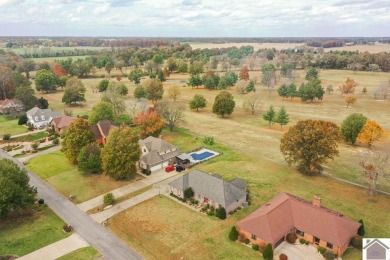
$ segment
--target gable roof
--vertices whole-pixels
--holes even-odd
[[[164,152],[168,150],[171,150],[175,148],[177,149],[176,147],[171,144],[160,138],[152,137],[154,136],[149,136],[149,137],[139,140],[139,142],[140,146],[141,146],[145,145],[149,151],[149,152],[154,151],[161,152],[159,153]]]
[[[17,99],[3,99],[5,100],[0,100],[0,108],[3,107],[10,105],[11,106],[23,106],[23,102]]]
[[[109,120],[101,120],[96,124],[91,126],[91,129],[94,134],[96,139],[107,138],[109,133],[112,128],[116,128],[117,126],[113,121]]]
[[[214,176],[198,170],[195,170],[178,178],[169,183],[169,185],[175,188],[183,191],[188,188],[191,187],[195,194],[199,194],[217,203],[226,208],[230,205],[243,197],[246,197],[246,192],[238,188],[230,183],[218,178]]]
[[[59,116],[53,119],[51,123],[55,125],[56,127],[60,129],[64,129],[70,126],[70,125],[76,118],[64,115],[63,116]]]
[[[246,182],[243,180],[239,178],[236,178],[231,181],[229,182],[233,185],[241,189],[245,189],[246,187]]]
[[[386,249],[390,249],[388,246],[379,240],[375,238],[375,240],[374,238],[371,242],[370,240],[368,244],[367,242],[367,245],[363,247],[363,249],[367,249],[367,248],[372,246],[373,244],[377,243],[381,246]]]
[[[294,227],[340,247],[345,246],[356,233],[361,224],[346,218],[341,214],[335,211],[322,207],[315,206],[310,202],[287,193],[280,193],[264,205],[237,223],[237,227],[257,236],[265,241],[270,242],[274,244]]]
[[[60,115],[60,113],[59,112],[55,112],[50,109],[41,109],[37,107],[34,107],[26,112],[27,115],[30,116],[32,121],[35,122],[47,121],[51,119],[49,118],[54,118]],[[42,116],[44,116],[44,119],[42,119]]]

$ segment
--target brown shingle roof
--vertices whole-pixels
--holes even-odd
[[[96,125],[92,125],[91,128],[97,140],[103,137],[107,138],[110,130],[113,128],[117,127],[117,126],[113,121],[109,120],[100,120]]]
[[[341,247],[348,243],[352,237],[356,234],[360,224],[359,223],[346,218],[341,214],[332,210],[322,207],[315,206],[310,202],[287,193],[280,193],[267,203],[237,223],[237,227],[250,233],[255,235],[263,240],[274,244],[294,227],[335,245]]]
[[[65,116],[59,116],[55,118],[52,120],[52,124],[56,126],[56,127],[60,129],[64,129],[70,126],[70,125],[76,118],[64,115]]]

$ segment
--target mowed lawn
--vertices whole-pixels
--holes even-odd
[[[116,215],[110,219],[108,228],[129,244],[146,259],[253,259],[259,259],[259,254],[251,249],[237,243],[232,242],[228,240],[228,228],[235,223],[230,219],[226,221],[222,221],[216,218],[191,210],[164,196],[157,196]]]
[[[42,206],[35,210],[35,212],[31,215],[9,218],[2,222],[0,222],[0,255],[11,254],[22,256],[62,239],[68,237],[71,233],[63,233],[62,228],[65,223],[46,206]]]
[[[101,255],[94,247],[90,246],[88,247],[81,248],[63,256],[57,259],[58,260],[92,260],[96,259]]]
[[[76,196],[75,203],[79,203],[95,197],[128,184],[143,177],[137,175],[134,179],[127,181],[116,181],[103,174],[89,175],[85,175],[78,171],[77,167],[70,164],[63,153],[59,152],[55,152],[33,158],[28,163],[27,168],[49,183],[57,190],[67,197],[70,195]]]
[[[18,118],[15,119],[12,117],[4,115],[1,115],[0,118],[0,138],[2,139],[4,134],[11,134],[11,136],[14,135],[25,133],[28,131],[26,127],[21,125],[18,125]]]

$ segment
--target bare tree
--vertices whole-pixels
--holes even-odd
[[[366,177],[369,185],[368,188],[371,195],[375,194],[377,190],[377,182],[382,178],[390,178],[390,169],[387,165],[389,158],[389,154],[382,154],[377,152],[367,151],[362,153],[362,157],[360,161],[360,165],[363,169],[363,176]]]
[[[179,88],[179,86],[175,85],[171,86],[168,90],[168,97],[172,99],[174,100],[172,101],[176,101],[176,100],[179,96],[180,98],[181,92]]]
[[[138,102],[134,100],[130,100],[127,105],[127,107],[130,111],[133,117],[137,114],[137,112],[139,104]]]
[[[374,95],[375,99],[379,98],[380,99],[386,100],[388,95],[390,94],[390,80],[387,82],[381,82],[381,84],[376,90],[374,93]]]
[[[185,107],[182,105],[174,103],[163,102],[159,102],[157,105],[157,110],[159,114],[168,125],[170,131],[173,131],[174,127],[178,126],[180,124],[185,122],[184,119],[184,113]]]
[[[263,74],[263,76],[262,81],[266,86],[268,90],[270,95],[271,95],[272,89],[273,89],[276,82],[276,76],[274,71],[269,71]]]
[[[257,93],[253,92],[250,93],[244,97],[243,103],[243,107],[245,111],[252,113],[250,114],[254,115],[256,111],[260,108],[261,105],[259,96]]]

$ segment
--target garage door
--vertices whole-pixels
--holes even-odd
[[[162,166],[164,167],[168,166],[168,161],[166,162],[164,162]]]
[[[150,168],[151,171],[155,171],[161,169],[162,167],[162,165],[160,164],[155,166],[154,166]]]

